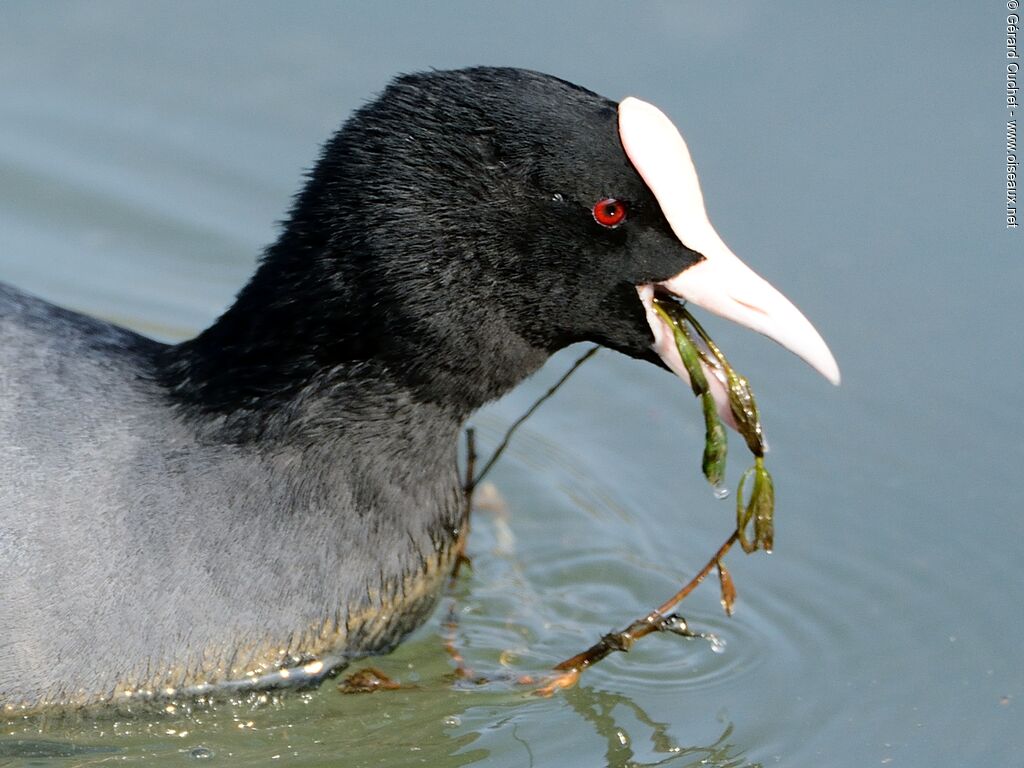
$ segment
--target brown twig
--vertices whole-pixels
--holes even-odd
[[[727,540],[723,543],[715,554],[705,565],[700,572],[667,601],[657,608],[655,612],[663,615],[669,612],[684,599],[703,581],[739,538],[739,531],[734,530]]]
[[[464,488],[465,499],[467,514],[472,504],[472,495],[477,483],[474,479],[475,468],[477,457],[475,443],[475,428],[471,426],[466,428],[465,434],[467,455],[463,490]]]
[[[468,680],[474,677],[473,671],[467,664],[457,645],[458,618],[457,613],[457,601],[453,598],[449,606],[448,614],[442,627],[444,634],[444,649],[451,659],[454,666],[454,674],[456,678]]]
[[[582,671],[617,651],[628,652],[637,640],[651,633],[667,631],[686,636],[693,636],[684,619],[671,611],[697,587],[712,571],[739,538],[739,532],[735,530],[697,574],[670,598],[644,617],[636,620],[623,630],[605,635],[596,643],[582,652],[559,663],[553,668],[558,674],[548,683],[535,691],[535,695],[550,696],[556,691],[575,685]]]
[[[463,566],[471,566],[471,559],[467,556],[465,551],[469,534],[473,495],[476,485],[473,479],[477,456],[476,452],[475,431],[474,427],[467,427],[465,434],[466,442],[466,469],[463,483],[464,499],[464,509],[461,534],[459,538],[455,555],[455,561],[450,578],[455,579]]]
[[[547,400],[556,393],[559,388],[570,378],[580,366],[597,353],[599,347],[594,345],[575,361],[568,371],[538,399],[534,403],[525,413],[510,426],[501,442],[476,478],[471,474],[466,475],[472,480],[467,481],[467,493],[471,493],[473,488],[477,485],[490,470],[507,447],[515,431]]]

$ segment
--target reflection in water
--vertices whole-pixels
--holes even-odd
[[[581,716],[593,725],[596,733],[606,741],[606,762],[608,766],[628,768],[647,766],[714,766],[722,768],[732,768],[743,765],[760,768],[760,764],[745,763],[739,750],[729,741],[734,729],[732,723],[728,724],[715,742],[706,746],[681,747],[668,732],[670,725],[653,719],[633,700],[620,694],[583,687],[565,692],[565,701]],[[637,759],[633,745],[635,736],[615,718],[614,711],[617,707],[626,708],[639,723],[649,728],[652,752],[666,757],[645,762]]]
[[[669,732],[671,724],[655,720],[634,699],[617,693],[584,687],[567,691],[554,700],[527,700],[542,707],[525,718],[522,692],[482,690],[473,693],[442,681],[443,676],[416,687],[370,696],[340,696],[329,684],[317,693],[283,698],[266,706],[235,702],[196,708],[186,715],[116,718],[71,716],[22,722],[24,730],[52,731],[61,739],[23,738],[0,740],[0,758],[44,760],[77,757],[106,759],[116,753],[118,761],[199,759],[213,755],[259,759],[289,756],[291,764],[321,764],[323,760],[343,757],[347,765],[376,765],[385,754],[389,765],[426,764],[450,766],[486,764],[507,751],[493,736],[503,734],[521,747],[522,765],[546,765],[544,758],[535,757],[536,723],[554,717],[564,725],[571,719],[570,710],[580,716],[604,745],[604,764],[611,767],[671,766],[760,767],[745,761],[739,748],[731,740],[735,727],[728,722],[718,739],[707,745],[681,746]],[[588,739],[576,731],[566,748],[585,752]],[[294,717],[304,704],[313,706],[306,719]],[[202,735],[198,744],[191,738],[177,739],[188,731]],[[81,745],[74,742],[82,738],[100,741],[102,745]],[[331,723],[359,725],[354,729],[330,728]]]
[[[41,739],[29,739],[19,738],[0,740],[0,758],[16,758],[20,759],[33,758],[37,760],[43,758],[60,758],[114,754],[120,750],[113,747],[91,746],[78,745],[71,742]]]

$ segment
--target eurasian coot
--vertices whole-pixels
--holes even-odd
[[[400,77],[345,124],[324,148],[277,239],[231,308],[196,338],[171,347],[0,285],[0,701],[8,710],[115,698],[316,682],[352,658],[389,649],[426,617],[450,568],[464,524],[455,455],[460,428],[471,412],[515,386],[564,345],[587,340],[686,375],[650,303],[654,291],[670,292],[776,338],[835,381],[839,373],[823,341],[794,307],[734,257],[708,224],[696,175],[683,139],[661,111],[635,98],[616,103],[555,77],[514,69],[476,68]]]

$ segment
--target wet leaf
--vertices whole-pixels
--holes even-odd
[[[726,362],[724,366],[726,374],[730,408],[749,449],[757,457],[763,456],[765,451],[765,444],[758,409],[747,379],[733,370]]]
[[[402,687],[399,683],[393,680],[380,670],[374,667],[369,667],[353,673],[344,678],[337,686],[339,691],[346,694],[363,693],[371,693],[380,690],[397,690]]]
[[[656,311],[671,327],[678,351],[689,376],[692,389],[696,396],[703,396],[709,392],[709,387],[703,370],[700,364],[700,354],[695,344],[686,332],[685,325],[688,315],[682,307],[674,302],[663,302],[655,297],[653,304]]]
[[[737,530],[739,534],[739,543],[747,554],[760,549],[771,553],[773,546],[774,526],[773,522],[774,506],[774,485],[770,474],[764,466],[762,457],[756,457],[754,466],[747,469],[741,477],[737,494],[736,506],[737,510]],[[749,501],[744,505],[744,490],[747,482],[752,476],[753,482]],[[753,538],[748,538],[747,531],[753,521]]]
[[[764,466],[762,457],[758,456],[755,460],[755,485],[752,499],[755,537],[758,547],[770,553],[773,547],[774,527],[773,519],[774,511],[774,485],[770,474]]]
[[[736,529],[738,533],[739,542],[744,551],[748,554],[756,550],[756,536],[753,541],[747,537],[747,529],[753,513],[752,502],[744,505],[744,490],[747,480],[755,472],[752,466],[746,470],[741,477],[738,487],[736,501]]]
[[[717,414],[716,404],[710,392],[701,396],[706,428],[705,447],[702,462],[702,471],[710,483],[717,488],[721,487],[724,481],[727,455],[727,436],[725,428]]]
[[[734,606],[737,595],[734,583],[730,573],[720,559],[716,563],[719,577],[721,597],[721,603],[727,615],[732,616],[734,612]]]

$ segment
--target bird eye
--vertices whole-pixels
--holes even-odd
[[[608,228],[614,228],[621,224],[626,218],[627,211],[625,202],[612,198],[607,198],[599,201],[595,204],[592,210],[594,218],[601,225]]]

